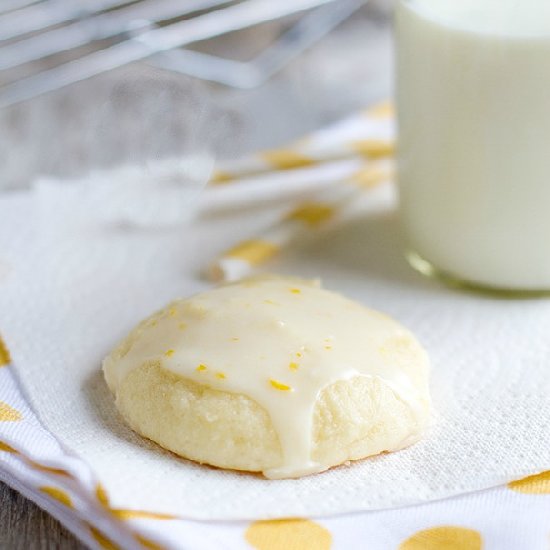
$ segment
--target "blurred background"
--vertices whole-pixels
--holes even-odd
[[[280,145],[390,95],[392,86],[391,17],[392,0],[248,0],[236,1],[206,0],[1,0],[0,13],[0,190],[27,187],[38,177],[80,178],[93,170],[128,164],[145,165],[151,159],[172,158],[192,152],[207,152],[217,159],[236,158],[248,152]]]

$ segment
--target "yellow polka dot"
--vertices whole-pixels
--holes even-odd
[[[393,142],[381,140],[373,140],[358,140],[351,143],[351,147],[359,154],[374,159],[382,158],[392,156],[395,152],[395,145]]]
[[[0,451],[12,453],[18,453],[18,451],[12,447],[1,441],[0,442]]]
[[[377,166],[371,166],[358,171],[350,179],[351,182],[364,189],[370,189],[392,178],[393,174],[393,170],[389,168]]]
[[[11,361],[10,353],[1,336],[0,337],[0,367],[2,367],[8,365]]]
[[[112,541],[107,537],[100,531],[93,526],[89,525],[90,532],[96,542],[97,542],[99,546],[105,550],[121,550],[119,546]]]
[[[0,421],[20,421],[23,417],[21,413],[4,402],[0,401]]]
[[[299,221],[311,227],[316,227],[330,220],[334,215],[336,211],[334,207],[325,203],[310,203],[305,203],[291,212],[286,219]]]
[[[399,546],[399,550],[480,550],[482,547],[482,540],[481,536],[477,531],[461,527],[449,526],[442,526],[420,531],[416,533],[405,541]]]
[[[508,484],[509,488],[517,492],[528,494],[550,494],[550,470],[545,472],[516,481],[514,481]]]
[[[64,469],[57,468],[46,466],[27,458],[26,461],[31,467],[35,469],[43,472],[66,477],[73,477],[71,473]]]
[[[288,170],[307,167],[315,163],[313,160],[301,154],[291,150],[274,150],[270,151],[266,151],[261,154],[262,158],[272,167],[279,170]]]
[[[155,542],[138,534],[134,535],[136,539],[140,544],[140,545],[149,550],[164,550],[164,548]]]
[[[58,488],[50,486],[42,486],[38,488],[41,492],[49,496],[55,500],[59,502],[65,506],[71,508],[73,508],[72,500],[68,494],[64,491]]]
[[[96,497],[99,502],[105,507],[109,507],[109,497],[107,492],[101,484],[97,484],[96,489]]]
[[[142,519],[167,520],[172,520],[177,519],[176,516],[166,514],[144,511],[137,510],[117,509],[112,509],[111,511],[114,516],[121,520]]]
[[[250,525],[245,534],[246,539],[256,550],[329,550],[331,546],[332,538],[331,534],[322,526],[312,521],[305,519],[286,519],[278,520],[256,521]]]
[[[229,182],[233,180],[233,176],[229,173],[217,170],[213,174],[210,180],[211,185],[212,184],[224,184]]]

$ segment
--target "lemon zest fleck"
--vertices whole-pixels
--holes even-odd
[[[167,357],[172,357],[174,355],[175,351],[174,349],[169,349],[163,354]]]
[[[200,364],[195,370],[198,372],[202,372],[207,370],[207,366],[203,364]]]
[[[299,366],[298,363],[294,362],[292,362],[289,364],[289,368],[292,370],[298,370]]]
[[[222,372],[218,372],[216,373],[215,374],[216,378],[221,379],[222,379],[222,380],[226,378],[226,375]]]
[[[273,379],[270,379],[269,381],[272,387],[278,390],[283,391],[290,391],[292,388],[290,386]]]
[[[296,294],[300,294],[301,292],[302,291],[298,288],[291,288],[290,291],[291,293]]]

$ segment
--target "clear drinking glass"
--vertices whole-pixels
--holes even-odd
[[[425,273],[470,286],[505,291],[536,293],[550,291],[550,1],[540,0],[399,0],[396,18],[397,50],[397,98],[399,118],[399,183],[401,202],[401,216],[409,247],[409,259],[414,267]]]

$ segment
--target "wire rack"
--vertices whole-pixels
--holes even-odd
[[[185,0],[78,0],[3,0],[0,4],[0,108],[7,107],[134,62],[143,60],[158,67],[239,88],[252,88],[261,84],[357,10],[366,0]],[[292,25],[281,32],[269,46],[249,61],[241,62],[195,51],[185,48],[194,43],[294,15]]]

